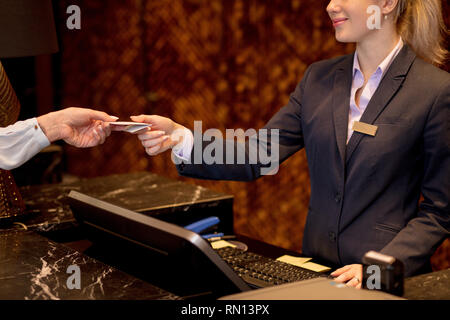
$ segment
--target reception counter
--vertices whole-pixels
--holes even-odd
[[[0,300],[61,300],[152,300],[156,299],[173,300],[180,299],[180,297],[159,288],[129,275],[94,259],[64,245],[55,242],[32,231],[18,230],[0,231]],[[80,267],[81,283],[80,289],[74,288],[70,289],[71,265]]]
[[[0,228],[0,300],[180,300],[185,298],[174,293],[145,279],[139,278],[88,253],[92,243],[82,238],[78,226],[66,201],[66,195],[72,190],[79,191],[134,211],[143,212],[164,220],[182,224],[212,212],[221,218],[221,229],[231,232],[233,223],[233,197],[191,184],[172,180],[149,173],[133,173],[81,180],[73,183],[23,187],[21,191],[29,213],[17,223]],[[405,293],[403,297],[411,300],[450,299],[450,269],[405,279]],[[290,252],[240,235],[239,240],[246,243],[252,251],[274,258]],[[81,277],[79,290],[70,286],[73,273],[72,266],[78,266]]]

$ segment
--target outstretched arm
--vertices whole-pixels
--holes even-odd
[[[103,143],[111,131],[107,122],[117,121],[117,117],[111,117],[105,113],[89,109],[77,108],[68,108],[38,117],[19,122],[5,128],[0,128],[0,168],[6,170],[10,170],[18,167],[27,161],[52,142],[62,139],[69,144],[81,148],[92,147]]]
[[[37,118],[40,127],[51,143],[57,140],[63,140],[67,143],[76,147],[81,148],[93,147],[98,145],[104,143],[105,139],[110,135],[111,131],[107,122],[117,121],[117,117],[112,117],[103,112],[89,109],[77,108],[68,108],[62,110],[50,113]]]

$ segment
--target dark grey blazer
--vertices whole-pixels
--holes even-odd
[[[429,264],[429,258],[444,239],[449,236],[450,224],[450,75],[417,57],[409,46],[405,45],[385,75],[360,121],[379,127],[375,137],[355,132],[346,146],[352,76],[353,54],[312,64],[291,96],[288,104],[275,114],[264,128],[280,128],[280,162],[305,146],[311,181],[311,196],[303,243],[303,254],[324,259],[338,265],[360,263],[365,251],[374,250],[394,256],[404,262],[407,276],[425,271]],[[260,177],[261,165],[212,165],[183,163],[177,167],[180,174],[201,179],[250,180]],[[419,202],[422,193],[424,200]]]

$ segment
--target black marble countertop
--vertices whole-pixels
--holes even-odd
[[[151,214],[187,214],[205,207],[207,210],[221,208],[232,222],[232,196],[219,193],[203,187],[167,178],[147,172],[138,172],[87,179],[83,179],[70,183],[29,186],[19,188],[26,207],[26,213],[13,223],[2,224],[0,230],[0,300],[110,300],[176,300],[181,298],[173,294],[86,255],[74,245],[72,249],[71,244],[79,242],[79,238],[71,239],[79,236],[78,225],[65,198],[72,189],[128,209]],[[69,289],[66,282],[71,275],[67,273],[67,268],[72,265],[80,267],[81,281],[80,289]],[[222,208],[224,201],[228,205]],[[67,234],[70,240],[64,239]]]
[[[21,187],[20,191],[26,206],[27,214],[20,218],[20,222],[26,225],[29,229],[41,232],[53,231],[57,229],[69,229],[76,225],[72,212],[66,200],[66,196],[73,190],[85,193],[91,196],[134,211],[149,213],[156,212],[160,213],[183,212],[189,211],[190,207],[203,206],[213,209],[218,206],[225,200],[232,202],[233,196],[224,194],[199,186],[167,178],[147,172],[127,173],[80,180],[72,183],[53,184]],[[232,220],[232,211],[229,216]]]
[[[450,268],[448,269],[434,272],[426,274],[420,275],[405,279],[404,284],[404,293],[403,297],[407,299],[414,300],[450,300]]]
[[[56,300],[176,300],[182,298],[119,270],[73,249],[62,241],[53,241],[50,235],[54,232],[69,233],[78,227],[65,197],[72,189],[135,211],[150,213],[155,212],[178,213],[188,212],[192,208],[204,206],[208,209],[215,210],[226,202],[225,215],[232,215],[232,196],[223,194],[198,186],[162,177],[151,173],[142,172],[80,180],[72,183],[23,187],[20,191],[27,207],[27,213],[20,221],[27,230],[19,230],[17,225],[0,228],[0,300],[41,300],[45,299]],[[404,298],[414,300],[450,299],[450,269],[405,279],[405,290]],[[68,289],[67,281],[71,274],[67,273],[67,268],[73,265],[80,267],[81,283],[80,289]]]
[[[174,295],[82,254],[68,247],[52,241],[32,231],[14,230],[0,231],[0,300],[176,300],[181,298]],[[70,277],[76,275],[70,267],[76,265],[79,269],[80,289],[72,288],[75,283]]]

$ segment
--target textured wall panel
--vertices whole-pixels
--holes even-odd
[[[203,129],[217,128],[224,132],[226,128],[258,129],[263,126],[278,109],[287,103],[290,94],[298,83],[308,65],[315,61],[353,52],[353,45],[336,44],[330,21],[325,11],[328,1],[324,0],[212,0],[106,1],[97,0],[69,1],[60,1],[60,17],[64,18],[67,5],[77,3],[82,9],[82,29],[78,31],[67,30],[63,18],[60,25],[62,45],[62,102],[64,106],[75,105],[91,106],[127,120],[130,115],[153,114],[168,116],[192,129],[194,120],[203,120]],[[205,181],[179,178],[168,154],[152,158],[147,156],[135,137],[122,133],[113,133],[111,138],[102,146],[87,150],[67,148],[69,172],[86,177],[145,170],[235,195],[235,228],[237,232],[283,247],[300,251],[310,192],[308,170],[303,150],[284,163],[276,176],[269,176],[252,183]]]

